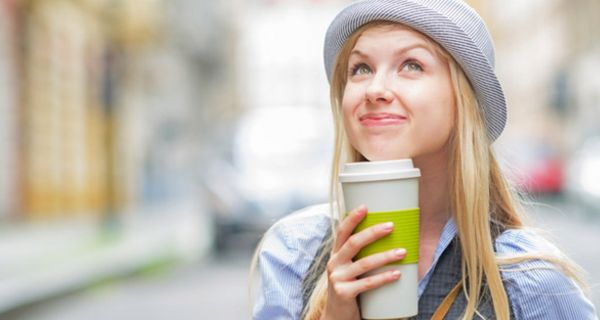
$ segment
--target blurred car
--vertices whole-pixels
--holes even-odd
[[[204,183],[208,196],[208,201],[215,224],[215,242],[217,249],[222,249],[235,242],[254,241],[275,221],[285,215],[302,207],[327,200],[333,139],[331,117],[328,109],[305,106],[279,106],[253,109],[242,115],[232,137],[232,149],[229,159],[219,159],[210,165],[204,179]]]
[[[595,136],[585,141],[572,156],[569,161],[566,177],[566,190],[568,195],[574,202],[582,205],[592,211],[596,211],[600,210],[600,136]]]
[[[519,191],[537,194],[557,194],[562,192],[564,184],[564,163],[556,147],[546,143],[539,142],[528,140],[524,140],[509,144],[510,153],[506,155],[506,163],[503,169]]]

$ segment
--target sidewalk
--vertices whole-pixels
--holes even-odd
[[[103,279],[127,274],[151,264],[163,261],[193,261],[206,254],[210,248],[211,231],[207,219],[198,205],[176,205],[123,215],[130,218],[125,219],[114,232],[101,228],[98,220],[82,219],[32,225],[2,226],[0,230],[0,314],[17,307],[81,288]]]

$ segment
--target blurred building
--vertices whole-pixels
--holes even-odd
[[[53,294],[75,289],[89,282],[134,270],[157,261],[185,261],[199,259],[211,246],[211,223],[205,213],[203,195],[200,185],[201,167],[216,146],[213,140],[215,129],[235,112],[235,83],[232,79],[235,31],[225,19],[233,8],[211,1],[179,1],[31,0],[0,0],[0,166],[0,229],[8,231],[0,234],[0,312]]]
[[[18,195],[17,190],[18,186],[17,155],[18,146],[17,135],[17,129],[18,117],[17,113],[18,87],[17,74],[15,68],[17,55],[15,51],[16,35],[15,29],[17,20],[14,2],[5,1],[0,3],[0,123],[0,168],[4,168],[0,171],[0,222],[10,219],[10,215],[14,213],[17,203],[16,199]]]
[[[593,0],[573,2],[555,0],[543,2],[494,1],[493,9],[497,36],[499,72],[507,91],[513,131],[508,132],[517,135],[523,134],[536,138],[545,137],[569,147],[581,137],[581,130],[587,131],[586,127],[599,125],[587,122],[595,120],[591,110],[599,107],[583,106],[577,101],[583,99],[581,87],[588,85],[576,79],[586,69],[590,71],[594,68],[594,63],[588,60],[600,60],[598,49],[599,40],[597,32],[590,32],[599,28],[598,21],[599,3]],[[585,78],[585,82],[597,83],[599,77],[588,74]],[[580,107],[589,110],[579,113]],[[585,63],[585,67],[580,66]]]
[[[579,143],[589,137],[600,135],[600,82],[600,40],[600,34],[594,31],[600,29],[600,2],[592,0],[585,0],[572,3],[565,1],[563,7],[568,23],[569,55],[566,61],[561,65],[561,69],[556,79],[557,96],[555,100],[555,106],[565,114],[565,118],[569,120],[568,127],[571,132],[570,139]]]
[[[496,46],[496,64],[498,75],[504,87],[508,104],[509,118],[505,132],[496,145],[502,157],[509,160],[507,169],[524,191],[543,192],[561,192],[564,188],[564,180],[573,152],[591,132],[598,131],[600,127],[596,121],[599,105],[593,102],[599,77],[593,74],[594,66],[600,58],[597,51],[598,35],[588,31],[597,29],[598,1],[584,1],[572,2],[555,0],[526,2],[516,1],[491,1],[482,7],[489,22]]]
[[[28,12],[23,21],[21,37],[23,49],[20,55],[22,99],[22,155],[22,213],[28,218],[50,218],[85,212],[101,212],[107,199],[106,169],[107,165],[105,138],[106,121],[101,94],[104,49],[107,45],[105,40],[101,23],[95,13],[78,4],[66,1],[46,1],[26,3]]]

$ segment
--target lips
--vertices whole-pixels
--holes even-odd
[[[386,113],[369,113],[359,117],[360,123],[365,126],[385,126],[398,125],[406,121],[406,117],[398,114]]]

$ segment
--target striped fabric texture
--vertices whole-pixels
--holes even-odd
[[[369,22],[381,20],[402,23],[428,36],[438,43],[448,51],[462,68],[473,86],[485,120],[490,141],[495,141],[501,134],[505,126],[507,118],[506,100],[501,86],[494,71],[495,62],[493,45],[491,37],[485,24],[481,18],[471,7],[459,0],[365,0],[355,2],[343,9],[334,19],[330,25],[326,34],[324,46],[324,58],[327,77],[331,81],[334,63],[338,52],[350,35],[361,26]]]
[[[302,284],[308,268],[314,260],[317,251],[330,227],[329,205],[326,204],[307,208],[287,216],[275,223],[266,234],[259,254],[258,269],[261,277],[253,307],[253,318],[258,320],[291,319],[300,319],[303,302]],[[551,320],[598,319],[595,307],[575,282],[550,263],[538,259],[501,268],[501,274],[509,299],[516,320]],[[532,230],[524,229],[509,229],[500,234],[494,243],[498,255],[505,257],[533,254],[560,256],[560,252],[551,244]],[[433,262],[429,270],[419,282],[418,295],[422,296],[431,279],[434,270],[442,254],[458,233],[453,218],[445,226],[434,254]]]

